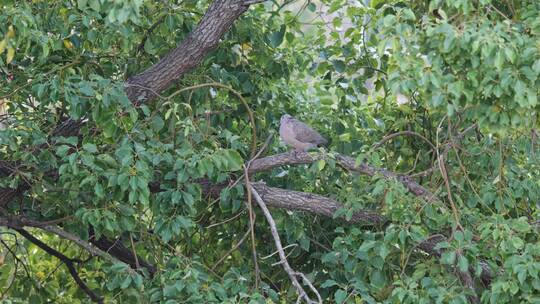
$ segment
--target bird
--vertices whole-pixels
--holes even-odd
[[[281,117],[280,122],[280,126],[279,131],[281,139],[288,145],[293,147],[296,152],[304,151],[305,152],[320,145],[325,145],[328,141],[317,132],[310,127],[306,124],[296,119],[288,114],[286,114]]]

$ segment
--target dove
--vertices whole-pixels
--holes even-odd
[[[316,131],[304,123],[287,114],[286,114],[281,117],[280,122],[280,127],[279,131],[281,139],[287,144],[295,149],[295,151],[308,151],[309,149],[317,147],[319,145],[325,145],[328,141],[324,138]]]

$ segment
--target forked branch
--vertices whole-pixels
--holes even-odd
[[[256,190],[252,186],[251,192],[258,204],[266,218],[270,227],[271,233],[273,237],[280,259],[280,263],[288,275],[293,285],[296,289],[298,293],[300,298],[304,299],[308,304],[314,303],[318,303],[322,304],[322,299],[319,293],[313,286],[309,281],[306,276],[297,272],[292,269],[287,260],[286,255],[284,251],[275,222],[270,212],[261,197]],[[305,291],[302,286],[299,282],[297,278],[298,276],[302,277],[307,284],[317,296],[318,302],[313,301],[308,295]]]

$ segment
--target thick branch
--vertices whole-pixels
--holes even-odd
[[[217,46],[220,39],[233,23],[250,5],[262,1],[216,0],[210,7],[195,30],[177,47],[156,64],[145,71],[130,78],[126,84],[126,93],[132,102],[136,104],[142,101],[147,101],[156,95],[152,92],[160,93],[176,80],[199,64],[208,53]],[[132,265],[133,257],[129,255],[127,248],[121,248],[122,246],[102,238],[103,239],[91,241],[97,246],[103,250],[111,249],[111,253],[123,261]],[[76,136],[84,122],[67,119],[58,125],[51,135],[56,136]],[[31,185],[24,183],[16,189],[6,188],[0,189],[0,209],[29,189]],[[4,167],[0,164],[0,174],[7,176],[12,172],[1,170]],[[146,265],[151,274],[155,272],[155,267],[142,262]]]
[[[251,3],[245,1],[233,0],[216,0],[210,6],[195,30],[175,49],[170,52],[157,63],[145,71],[128,79],[126,83],[126,92],[128,97],[133,103],[137,104],[148,101],[154,98],[161,92],[166,89],[174,82],[187,72],[197,66],[201,61],[211,50],[215,49],[224,33],[228,31],[233,22],[243,13],[245,12]]]
[[[250,184],[261,196],[268,206],[290,210],[304,211],[323,216],[332,218],[337,210],[343,207],[342,204],[332,199],[322,196],[309,193],[294,191],[271,187],[262,182],[254,182]],[[349,222],[354,223],[360,223],[366,225],[383,225],[387,220],[385,217],[375,212],[360,210],[355,212]]]
[[[434,194],[416,182],[408,176],[400,175],[382,168],[377,168],[366,163],[364,163],[357,165],[355,159],[346,155],[336,154],[335,158],[341,166],[350,171],[370,176],[379,175],[388,180],[395,179],[398,181],[413,194],[424,199],[429,202],[432,202],[436,200]],[[285,165],[291,165],[306,164],[330,157],[329,155],[322,153],[311,154],[306,152],[297,152],[291,151],[291,152],[279,154],[258,159],[253,161],[250,168],[250,172],[254,173],[268,170]]]
[[[157,271],[156,267],[140,257],[136,255],[133,251],[128,248],[119,240],[114,241],[104,237],[97,239],[93,237],[88,241],[103,251],[108,253],[119,260],[129,265],[133,269],[138,269],[137,261],[140,267],[146,268],[152,277]]]

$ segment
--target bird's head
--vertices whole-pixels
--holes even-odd
[[[280,122],[281,123],[283,123],[288,121],[294,118],[292,116],[288,114],[285,114],[281,117]]]

